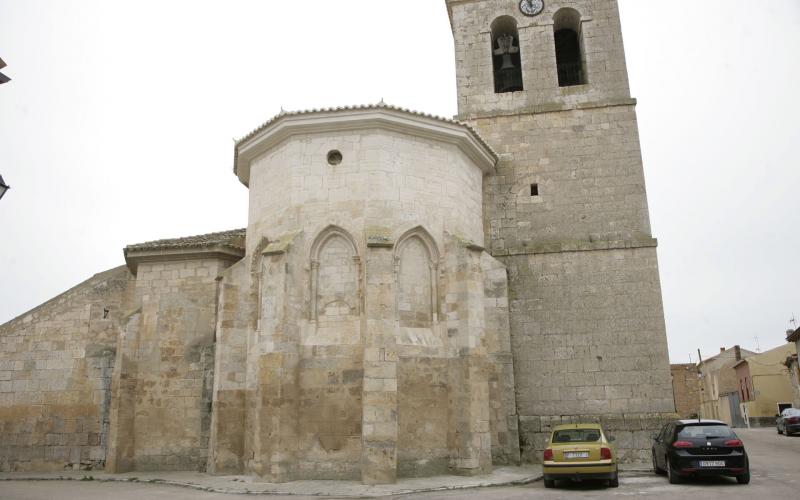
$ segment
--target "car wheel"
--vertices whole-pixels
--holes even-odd
[[[619,485],[619,478],[618,473],[617,471],[612,479],[608,481],[609,486],[613,488],[617,488]]]
[[[749,470],[747,473],[740,475],[736,476],[737,483],[740,484],[749,484],[750,482],[750,475]]]
[[[544,483],[545,488],[554,488],[555,484],[555,480],[550,479],[546,479],[545,478]]]
[[[662,475],[664,471],[660,468],[658,466],[655,452],[653,450],[652,455],[652,465],[654,474],[658,475]]]
[[[666,468],[668,480],[670,484],[680,484],[681,480],[680,476],[675,472],[674,472],[667,458],[666,463]]]

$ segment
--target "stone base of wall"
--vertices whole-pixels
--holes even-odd
[[[541,463],[544,449],[553,428],[559,425],[577,423],[600,423],[607,435],[615,437],[615,444],[620,463],[651,462],[651,453],[652,435],[660,431],[664,424],[677,418],[677,414],[665,413],[633,413],[621,415],[567,416],[520,416],[519,432],[521,449],[523,462],[532,463]]]
[[[775,417],[749,417],[749,424],[751,428],[770,428],[768,427],[776,428],[777,423]]]

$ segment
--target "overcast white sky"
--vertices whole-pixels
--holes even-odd
[[[234,1],[168,0],[0,0],[0,52],[12,81],[0,87],[0,173],[13,188],[0,202],[0,322],[7,321],[100,271],[123,264],[122,247],[130,243],[244,227],[247,219],[247,192],[232,173],[233,142],[281,110],[385,101],[444,116],[456,114],[453,44],[443,0]],[[660,239],[659,258],[672,362],[695,360],[698,346],[706,356],[736,343],[755,350],[757,336],[762,350],[781,345],[793,312],[800,319],[800,213],[798,209],[800,125],[800,0],[703,0],[687,2],[660,0],[620,0],[629,73],[638,111],[654,236]]]

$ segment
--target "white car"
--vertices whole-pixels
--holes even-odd
[[[777,416],[776,422],[778,434],[785,434],[787,437],[794,433],[800,433],[800,409],[792,408],[788,408],[783,410],[781,414]]]

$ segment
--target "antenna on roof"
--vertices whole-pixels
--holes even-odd
[[[790,324],[792,324],[794,329],[797,329],[797,321],[794,314],[792,314],[792,316],[790,320],[789,321]]]
[[[756,345],[756,351],[760,353],[761,351],[759,341],[757,334],[754,338]]]

